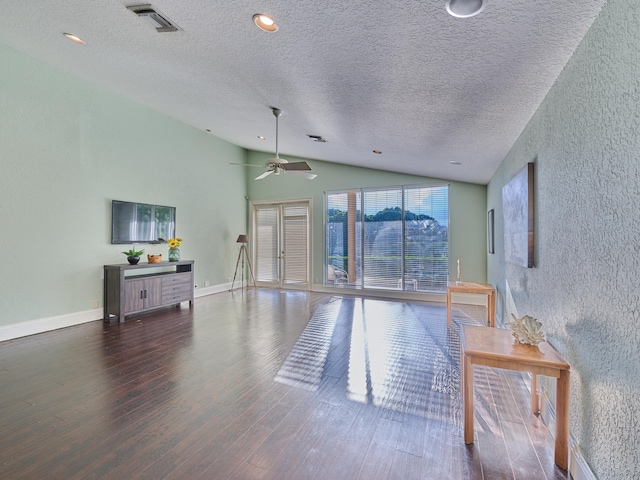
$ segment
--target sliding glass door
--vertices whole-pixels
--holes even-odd
[[[448,278],[449,261],[448,236],[448,185],[432,186],[413,186],[326,192],[326,283],[364,288],[415,291],[445,291]]]

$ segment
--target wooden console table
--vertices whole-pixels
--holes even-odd
[[[537,347],[516,343],[510,330],[468,325],[461,325],[461,364],[464,422],[464,442],[469,444],[474,442],[473,364],[532,373],[531,406],[532,412],[537,413],[539,409],[537,390],[537,374],[556,378],[556,427],[554,460],[557,465],[566,470],[568,466],[569,438],[569,411],[570,365],[545,341]]]
[[[487,295],[487,315],[488,325],[495,328],[496,295],[495,288],[488,284],[465,282],[455,282],[449,281],[447,285],[447,325],[451,325],[452,316],[451,313],[451,303],[452,292],[475,294],[483,294]]]
[[[124,321],[126,315],[134,314],[157,308],[178,304],[187,300],[192,307],[194,299],[194,260],[173,262],[164,262],[153,264],[146,263],[134,265],[126,264],[104,265],[104,320],[108,321],[113,317],[120,322]]]

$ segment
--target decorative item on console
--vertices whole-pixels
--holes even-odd
[[[161,263],[162,259],[162,254],[156,255],[152,255],[148,254],[147,256],[148,260],[148,263],[153,264],[157,263]]]
[[[140,259],[140,255],[144,254],[144,249],[140,250],[136,250],[133,246],[130,250],[122,252],[122,253],[126,255],[128,260],[129,264],[134,265],[138,263]]]
[[[180,260],[180,252],[179,248],[182,242],[182,238],[176,237],[175,239],[171,237],[168,241],[169,247],[169,251],[168,260],[171,262]]]
[[[513,317],[514,321],[505,324],[511,328],[513,336],[518,343],[536,346],[545,340],[545,336],[541,329],[542,325],[538,320],[528,315],[526,315],[520,318],[516,318],[512,312],[511,316]]]

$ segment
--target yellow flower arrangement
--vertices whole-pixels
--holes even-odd
[[[168,241],[169,248],[180,247],[183,240],[182,239],[182,238],[177,237],[174,239],[175,238],[170,238]]]

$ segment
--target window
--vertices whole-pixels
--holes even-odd
[[[327,269],[326,284],[340,283],[356,287],[412,291],[444,291],[448,280],[449,264],[448,222],[448,185],[433,186],[415,186],[330,192],[325,192],[326,208],[326,261]]]

